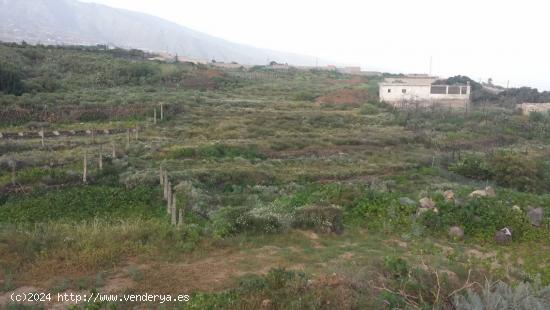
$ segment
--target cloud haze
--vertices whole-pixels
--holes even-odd
[[[360,65],[365,69],[399,72],[428,73],[430,60],[432,56],[432,73],[443,76],[462,74],[468,75],[477,80],[492,77],[495,82],[502,85],[519,86],[525,85],[550,90],[550,44],[547,39],[550,22],[546,15],[550,10],[550,5],[542,1],[525,0],[521,1],[416,1],[404,0],[382,1],[291,1],[287,0],[269,1],[236,0],[232,1],[200,0],[173,1],[163,0],[87,0],[108,5],[143,12],[167,19],[187,27],[229,40],[259,47],[312,55],[342,63]]]

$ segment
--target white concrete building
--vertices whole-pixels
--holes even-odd
[[[395,78],[386,78],[383,82],[379,83],[379,88],[380,100],[396,106],[400,106],[405,107],[409,105],[422,106],[430,106],[434,104],[458,107],[463,107],[469,103],[470,89],[470,85],[438,85],[432,84],[439,78],[420,75]]]

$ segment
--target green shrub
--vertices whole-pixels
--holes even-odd
[[[304,91],[302,91],[294,95],[293,99],[297,101],[306,101],[313,102],[319,96],[315,94],[310,92]]]
[[[208,158],[231,158],[240,157],[251,160],[254,159],[266,159],[266,156],[260,153],[255,146],[247,146],[243,147],[239,146],[232,146],[221,144],[216,144],[209,146],[204,146],[194,149],[190,148],[186,148],[178,149],[173,151],[169,154],[169,158],[175,159],[184,158],[193,158],[197,157]]]
[[[256,170],[252,171],[244,170],[225,170],[223,171],[212,171],[198,174],[195,176],[199,182],[203,185],[205,189],[212,190],[218,189],[224,191],[224,192],[231,191],[236,187],[242,187],[260,185],[269,185],[275,183],[277,180],[271,175],[265,172]]]
[[[34,184],[42,182],[48,185],[60,184],[77,181],[79,179],[78,176],[70,175],[64,170],[56,168],[50,168],[34,167],[32,168],[27,168],[17,172],[16,176],[17,182],[24,184]]]
[[[543,310],[548,308],[550,304],[550,286],[542,287],[539,280],[534,283],[529,283],[523,282],[514,287],[512,287],[505,283],[500,281],[492,284],[487,281],[483,287],[481,294],[469,288],[464,295],[456,295],[454,299],[454,305],[457,310],[511,310],[522,309],[526,310],[531,309]]]
[[[275,216],[269,215],[256,215],[251,213],[249,207],[225,207],[217,210],[212,219],[213,232],[215,236],[224,237],[234,235],[241,233],[265,233],[267,234],[280,232],[283,227],[279,220]]]
[[[525,204],[529,203],[525,196],[509,192],[500,191],[496,198],[468,199],[463,206],[458,207],[453,203],[447,203],[440,196],[436,201],[439,212],[425,212],[419,219],[420,223],[433,232],[440,234],[446,234],[447,229],[451,226],[458,225],[463,228],[466,236],[479,239],[490,240],[493,238],[495,232],[505,227],[511,228],[513,232],[513,239],[517,241],[526,240],[535,240],[543,238],[548,232],[544,230],[537,229],[532,226],[524,213],[514,211],[511,207],[515,204]]]
[[[411,216],[416,212],[416,206],[412,205],[400,205],[399,198],[395,193],[378,192],[373,190],[366,190],[357,200],[355,204],[346,210],[346,217],[347,223],[354,225],[365,225],[371,229],[381,229],[389,228],[399,230],[408,229],[411,222]]]
[[[378,108],[375,105],[368,103],[361,105],[360,112],[361,114],[370,115],[374,115],[379,113],[380,112]]]
[[[409,266],[407,262],[403,259],[399,257],[389,256],[384,257],[384,262],[383,260],[385,270],[389,273],[390,277],[396,279],[400,279],[402,280],[407,278],[409,274]]]
[[[297,228],[310,229],[324,233],[342,233],[344,229],[343,222],[342,209],[337,206],[323,206],[316,205],[303,207],[296,210],[292,224],[293,227]]]
[[[152,188],[139,187],[129,190],[121,188],[98,186],[85,186],[81,187],[73,187],[43,192],[38,191],[28,196],[10,197],[4,205],[0,207],[0,222],[8,223],[31,222],[46,222],[52,220],[69,220],[80,221],[100,218],[107,220],[125,219],[129,217],[145,218],[163,216],[162,208],[153,203],[158,200],[155,192]]]
[[[533,191],[540,187],[540,183],[544,181],[540,179],[538,174],[539,170],[536,161],[532,160],[527,160],[514,153],[504,152],[499,152],[489,158],[490,168],[494,176],[494,178],[499,185],[515,188],[522,191]]]
[[[449,170],[464,176],[475,179],[482,180],[487,180],[493,178],[493,172],[490,170],[489,165],[486,160],[482,157],[477,155],[467,155],[460,161],[450,166]]]

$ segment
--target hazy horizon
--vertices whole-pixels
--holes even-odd
[[[308,55],[348,65],[361,65],[364,70],[373,70],[409,73],[429,73],[432,58],[432,74],[442,76],[461,74],[469,76],[475,80],[486,80],[492,77],[495,84],[506,86],[509,80],[510,87],[529,86],[550,91],[550,62],[546,58],[550,51],[548,44],[543,40],[547,23],[544,16],[549,4],[529,0],[519,3],[508,1],[491,1],[479,2],[467,0],[453,7],[440,1],[425,1],[421,3],[399,0],[387,2],[358,3],[349,0],[339,1],[292,1],[284,0],[271,3],[242,0],[229,2],[209,0],[174,3],[168,0],[85,0],[110,6],[151,14],[199,31],[231,41],[257,47]]]

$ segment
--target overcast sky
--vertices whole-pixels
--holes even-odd
[[[531,86],[550,91],[550,5],[543,1],[528,0],[514,1],[464,0],[460,1],[434,0],[388,0],[370,1],[348,0],[329,1],[289,0],[266,1],[256,0],[186,0],[182,1],[160,0],[85,0],[111,6],[143,12],[161,17],[193,29],[232,41],[259,47],[310,55],[340,63],[360,65],[365,69],[409,73],[429,73],[432,56],[432,74],[443,76],[460,74],[467,75],[476,80],[492,77],[495,83],[505,86],[509,80],[510,86]]]

